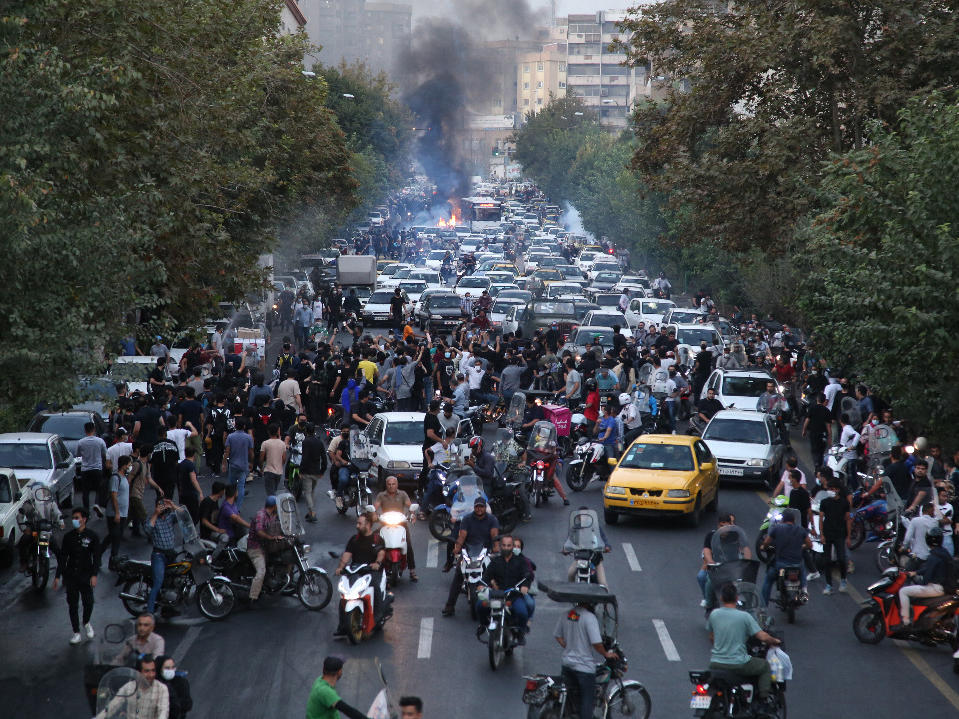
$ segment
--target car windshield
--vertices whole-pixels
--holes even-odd
[[[594,303],[585,303],[579,304],[578,302],[575,306],[575,316],[578,321],[582,321],[585,316],[589,311],[599,309],[599,306]]]
[[[621,314],[605,313],[593,313],[590,318],[587,326],[602,326],[609,327],[615,324],[623,328],[626,324],[624,316]]]
[[[694,469],[691,447],[684,445],[654,444],[634,443],[618,465],[620,468],[674,471],[690,471]]]
[[[401,268],[393,274],[394,279],[404,279],[408,278],[413,271],[411,268]]]
[[[549,285],[547,289],[547,295],[551,297],[556,297],[573,294],[574,295],[581,295],[581,289],[579,285],[554,284]]]
[[[523,304],[522,302],[516,301],[516,299],[504,301],[498,300],[492,305],[491,311],[495,313],[506,313],[511,307]]]
[[[427,289],[426,283],[421,281],[417,281],[415,282],[401,282],[397,284],[400,289],[410,293],[421,293]]]
[[[596,336],[600,336],[600,344],[604,346],[613,346],[613,333],[611,329],[602,330],[592,327],[587,328],[580,328],[577,332],[574,344],[581,345],[588,345],[593,344],[593,341]]]
[[[590,252],[584,251],[578,256],[578,261],[590,261],[596,256],[596,252]]]
[[[391,299],[395,294],[391,291],[382,291],[380,292],[374,292],[370,297],[368,303],[371,304],[389,304]]]
[[[459,296],[449,295],[438,295],[436,296],[432,296],[429,300],[429,306],[432,308],[458,308],[462,305]]]
[[[505,290],[500,293],[499,299],[505,299],[510,298],[525,301],[532,299],[532,293],[524,290]]]
[[[112,381],[119,383],[122,382],[144,382],[148,381],[149,375],[152,370],[156,368],[155,362],[147,363],[118,362],[113,364],[109,374]]]
[[[727,376],[723,378],[722,392],[723,396],[736,396],[759,397],[765,390],[769,378],[763,377],[735,376]]]
[[[705,327],[701,329],[697,328],[679,328],[677,331],[677,339],[681,344],[685,344],[693,346],[698,346],[700,342],[706,342],[709,346],[714,339],[718,339],[718,334],[714,329]]]
[[[567,317],[572,317],[574,310],[573,304],[568,302],[538,302],[533,304],[533,310],[534,314],[538,315],[542,314],[547,315],[561,315]]]
[[[618,273],[612,272],[600,272],[596,274],[595,280],[602,282],[615,282],[619,280],[620,276]]]
[[[769,443],[768,435],[763,421],[756,421],[726,418],[713,418],[703,435],[703,439],[717,441],[765,445]]]
[[[602,307],[616,307],[619,305],[620,295],[610,294],[603,294],[601,295],[597,295],[595,299],[595,303]]]
[[[418,421],[393,421],[387,423],[385,434],[385,444],[390,445],[403,445],[420,444],[423,439],[423,420]]]
[[[380,274],[390,276],[402,269],[402,266],[398,264],[391,264],[383,267]]]
[[[649,314],[660,315],[665,313],[667,309],[673,306],[670,302],[650,301],[645,301],[641,303],[641,314]]]
[[[692,323],[696,322],[698,319],[704,316],[702,313],[696,311],[676,310],[674,307],[670,313],[670,321],[685,323],[687,322]]]
[[[447,253],[445,250],[438,250],[430,252],[429,257],[430,260],[440,260],[444,259]]]
[[[439,274],[434,272],[426,272],[420,271],[415,273],[410,277],[429,283],[439,283],[440,279]]]
[[[89,419],[87,415],[39,415],[31,422],[29,431],[58,434],[61,438],[71,440],[80,439],[85,435],[84,426]]]
[[[45,443],[38,444],[14,443],[0,444],[0,466],[16,469],[53,469],[52,457],[48,447]]]
[[[569,278],[582,279],[582,273],[578,268],[570,266],[561,266],[556,268],[563,274],[564,278]]]
[[[490,283],[488,278],[480,277],[466,277],[459,281],[458,287],[477,288],[488,288]]]

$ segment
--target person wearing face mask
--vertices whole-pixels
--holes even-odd
[[[846,592],[847,558],[846,548],[849,547],[852,524],[849,501],[840,492],[840,482],[834,478],[827,486],[827,497],[820,502],[819,516],[824,553],[827,563],[824,573],[826,582],[823,594],[829,595],[833,594],[832,581],[832,570],[829,562],[835,548],[836,561],[839,566],[840,577],[839,592]]]
[[[492,589],[504,591],[518,586],[522,596],[512,596],[510,620],[514,626],[524,628],[524,633],[519,636],[518,644],[525,645],[525,632],[529,629],[528,625],[530,614],[526,599],[533,577],[529,565],[521,556],[521,551],[515,552],[513,537],[507,533],[499,537],[500,554],[492,559],[484,572],[483,580]],[[490,611],[487,601],[477,600],[477,613],[480,623],[477,633],[478,637],[485,630],[489,622]]]
[[[63,577],[73,634],[69,643],[75,645],[82,641],[80,630],[79,603],[81,596],[83,603],[83,626],[87,639],[94,638],[94,629],[90,623],[94,602],[94,590],[96,586],[99,569],[100,549],[100,541],[97,535],[85,525],[90,514],[84,507],[73,508],[71,521],[73,529],[64,536],[53,586],[54,592],[58,588],[60,577]]]

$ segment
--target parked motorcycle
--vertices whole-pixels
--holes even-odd
[[[46,587],[49,577],[54,525],[51,518],[59,515],[50,489],[42,485],[32,486],[32,511],[25,506],[17,514],[17,524],[22,537],[29,538],[33,545],[27,556],[27,572],[31,577],[32,587],[38,592],[42,592]],[[62,529],[62,518],[59,523]]]
[[[332,594],[332,584],[325,569],[309,565],[310,545],[303,543],[305,529],[297,513],[296,501],[291,494],[284,492],[277,495],[278,517],[286,546],[280,551],[269,555],[261,593],[269,595],[283,594],[296,595],[305,608],[312,610],[321,610],[330,602]],[[212,563],[217,572],[227,578],[233,591],[248,594],[256,571],[247,553],[247,537],[243,536],[234,548],[219,544],[212,554]]]
[[[236,604],[229,578],[215,574],[211,566],[211,556],[206,545],[201,543],[189,512],[182,506],[175,510],[176,526],[182,542],[182,547],[173,561],[166,566],[162,588],[155,603],[161,613],[179,610],[194,596],[202,615],[212,620],[220,620],[228,617]],[[122,555],[116,559],[117,585],[123,584],[119,595],[125,609],[134,617],[146,611],[148,599],[153,583],[153,573],[150,561],[132,560]]]
[[[392,603],[392,595],[386,591],[386,572],[380,572],[378,580],[374,585],[377,573],[370,570],[369,564],[350,564],[344,568],[338,587],[340,597],[339,610],[341,627],[345,629],[349,642],[354,645],[371,636],[376,630],[380,629],[393,614]],[[378,591],[383,600],[379,618],[375,612],[375,595]]]
[[[407,539],[406,524],[419,511],[419,505],[413,503],[410,507],[410,518],[398,511],[385,512],[379,516],[380,527],[379,532],[385,548],[384,570],[387,578],[387,588],[395,587],[407,566]]]
[[[891,633],[889,628],[901,623],[901,618],[898,592],[908,581],[909,575],[898,567],[890,567],[884,571],[881,578],[868,587],[870,597],[853,619],[853,630],[858,640],[867,644],[878,644],[887,636],[921,643],[927,645],[946,644],[953,650],[959,649],[959,594],[955,593],[925,598],[912,598],[911,603],[913,619],[908,632]],[[959,674],[959,659],[954,659],[953,669]]]
[[[584,437],[580,439],[573,450],[574,458],[568,464],[566,476],[566,482],[570,489],[577,492],[585,490],[591,481],[596,480],[603,482],[607,480],[612,471],[603,443],[598,441],[588,439]]]

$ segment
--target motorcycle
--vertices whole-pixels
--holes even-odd
[[[41,484],[32,488],[34,512],[28,514],[22,510],[18,512],[17,521],[19,531],[23,537],[30,537],[34,545],[28,555],[26,572],[31,576],[32,587],[38,592],[43,592],[49,580],[51,549],[54,525],[48,518],[55,516],[53,495],[49,488]]]
[[[491,560],[488,550],[481,545],[474,546],[463,546],[459,562],[459,568],[463,578],[462,590],[469,602],[470,614],[473,620],[477,620],[476,605],[480,590],[483,585],[483,575]]]
[[[531,501],[534,506],[538,507],[542,504],[545,504],[554,491],[551,483],[547,484],[545,477],[548,465],[541,458],[531,463],[531,471],[529,477],[528,486],[527,490]]]
[[[432,536],[438,540],[448,542],[454,542],[453,527],[467,514],[472,511],[475,498],[482,495],[478,476],[469,472],[459,472],[447,471],[445,480],[441,490],[442,498],[442,503],[434,505],[429,516],[428,528]]]
[[[594,717],[607,717],[618,716],[648,719],[651,711],[651,701],[647,690],[639,681],[624,679],[629,665],[616,640],[618,624],[617,598],[601,586],[558,582],[550,587],[539,581],[539,586],[553,601],[575,604],[585,601],[596,605],[603,645],[617,654],[617,659],[608,659],[596,671],[596,700]],[[578,713],[578,689],[567,685],[565,677],[561,675],[534,674],[525,676],[523,702],[528,705],[528,719],[569,719]]]
[[[898,567],[890,567],[884,571],[881,578],[868,587],[870,597],[853,619],[853,631],[859,641],[868,644],[878,644],[887,636],[921,643],[927,645],[946,644],[953,650],[959,649],[959,594],[955,593],[925,598],[912,598],[911,605],[913,620],[907,632],[892,633],[889,628],[901,623],[900,607],[898,592],[909,580],[908,574]],[[959,657],[954,660],[953,669],[959,674]]]
[[[804,604],[806,600],[801,591],[801,569],[798,565],[779,568],[776,581],[777,591],[776,603],[779,608],[786,613],[788,623],[794,623],[796,609]]]
[[[771,525],[782,521],[784,510],[788,508],[789,501],[787,495],[777,495],[770,503],[770,508],[761,524],[755,545],[756,555],[758,559],[767,564],[771,563],[775,558],[775,549],[773,545],[763,549],[763,542]]]
[[[189,512],[182,506],[175,510],[176,525],[182,541],[182,548],[176,555],[175,559],[166,566],[162,587],[155,604],[161,613],[171,613],[182,607],[191,597],[195,597],[200,612],[210,620],[221,620],[229,616],[235,606],[235,598],[228,577],[215,575],[211,565],[212,558],[206,545],[201,543]],[[117,585],[123,584],[119,595],[125,609],[134,617],[146,612],[149,595],[153,584],[153,573],[150,561],[133,560],[121,555],[116,561]]]
[[[516,596],[521,595],[520,584],[505,590],[488,589],[488,598],[483,602],[489,605],[490,613],[489,621],[486,627],[489,661],[491,668],[495,671],[502,663],[505,657],[511,655],[515,647],[519,645],[525,631],[525,627],[513,626],[511,622],[511,605]]]
[[[852,526],[850,534],[850,549],[855,550],[865,542],[882,542],[895,537],[894,531],[895,523],[889,520],[887,503],[884,498],[880,498],[854,509],[852,513]],[[861,502],[861,492],[855,492],[852,497],[852,503],[854,507]]]
[[[406,522],[416,515],[420,505],[412,504],[410,508],[410,518],[398,511],[385,512],[379,516],[380,527],[379,532],[385,548],[384,570],[387,578],[387,588],[395,587],[407,566],[407,541]]]
[[[595,479],[605,483],[612,471],[603,443],[583,437],[577,443],[573,450],[574,458],[569,462],[566,475],[566,481],[571,490],[577,492],[585,490],[591,481]]]
[[[331,601],[332,585],[326,570],[310,565],[308,556],[311,546],[302,542],[306,532],[297,513],[296,501],[291,494],[284,492],[277,495],[278,518],[286,547],[268,559],[262,592],[269,595],[281,594],[296,595],[305,608],[312,610],[321,610]],[[212,564],[216,571],[228,579],[233,590],[248,594],[256,571],[247,553],[247,536],[243,536],[235,547],[227,547],[221,541],[212,552]]]
[[[375,573],[370,570],[368,564],[350,564],[344,568],[338,586],[340,597],[339,609],[341,626],[346,630],[346,635],[350,643],[355,645],[364,639],[368,639],[377,629],[381,629],[387,620],[393,616],[392,595],[387,592],[385,572],[380,573],[379,581],[374,585]],[[379,617],[375,617],[375,595],[378,591],[383,598]]]
[[[596,567],[603,559],[602,555],[607,546],[595,510],[581,510],[570,512],[568,535],[562,551],[564,555],[572,554],[575,562],[574,582],[585,584],[599,584],[597,576]]]
[[[554,457],[553,462],[558,462],[556,455],[558,444],[557,430],[554,424],[546,421],[540,421],[535,424],[530,432],[526,448],[531,470],[529,477],[528,494],[535,507],[545,503],[554,492],[554,486],[551,478],[547,479],[547,473],[549,469],[549,457]]]
[[[369,456],[370,452],[367,434],[351,429],[350,438],[349,484],[342,496],[335,496],[334,500],[337,511],[340,515],[344,515],[352,508],[356,513],[357,517],[367,511],[373,502],[373,491],[369,486],[370,473],[373,463]]]
[[[773,706],[761,702],[753,682],[735,673],[721,670],[710,669],[689,672],[689,678],[694,687],[690,701],[694,716],[707,718],[734,717],[745,719],[785,719],[787,715],[786,702],[786,679],[775,675],[770,694]],[[747,645],[750,656],[761,657],[766,651],[764,645],[751,637]]]
[[[719,594],[723,585],[730,583],[736,585],[738,596],[737,602],[738,608],[752,615],[762,629],[767,630],[771,623],[767,610],[763,604],[757,582],[760,566],[759,560],[744,558],[745,550],[748,546],[748,540],[743,530],[735,525],[728,525],[718,529],[713,533],[711,544],[713,563],[707,566],[707,571],[713,592],[712,603],[706,610],[707,616],[719,603]]]

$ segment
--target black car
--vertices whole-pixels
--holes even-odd
[[[461,298],[453,293],[444,293],[440,294],[431,294],[417,306],[415,313],[415,321],[421,329],[433,332],[438,331],[452,331],[462,322],[466,319],[461,306]]]

